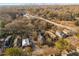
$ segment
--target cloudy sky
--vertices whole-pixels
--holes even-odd
[[[4,3],[8,4],[12,4],[23,3],[77,3],[78,5],[79,1],[79,0],[1,0],[0,3],[0,4],[4,4]]]

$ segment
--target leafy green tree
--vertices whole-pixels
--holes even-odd
[[[55,43],[56,47],[61,50],[63,50],[67,48],[69,44],[68,43],[66,40],[62,39],[61,39]]]
[[[5,24],[3,20],[0,20],[0,28],[3,28]]]
[[[0,20],[0,36],[1,38],[4,34],[4,31],[1,29],[4,28],[5,24],[3,20]]]

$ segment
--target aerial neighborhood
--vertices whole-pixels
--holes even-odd
[[[60,6],[54,5],[32,5],[34,6],[30,5],[26,6],[28,5],[21,6],[21,5],[19,6],[8,6],[8,8],[3,7],[2,9],[0,6],[0,55],[3,56],[79,56],[79,17],[78,19],[79,15],[79,6],[77,5],[58,5]]]

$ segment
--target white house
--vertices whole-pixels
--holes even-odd
[[[62,38],[61,32],[57,31],[56,30],[56,35],[61,38]]]
[[[13,36],[9,35],[11,36],[9,36],[4,40],[7,41]]]
[[[68,34],[69,32],[70,31],[65,29],[64,28],[63,33]]]
[[[25,17],[29,17],[29,14],[25,13],[27,14],[22,15]]]
[[[27,39],[22,39],[22,46],[29,46],[30,44],[29,38],[25,38]]]

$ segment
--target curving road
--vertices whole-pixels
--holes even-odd
[[[56,26],[68,29],[72,31],[77,32],[78,27],[71,27],[63,25],[50,21],[47,19],[37,16],[35,16],[28,14],[29,17],[36,18],[49,23],[52,24],[56,25]]]

